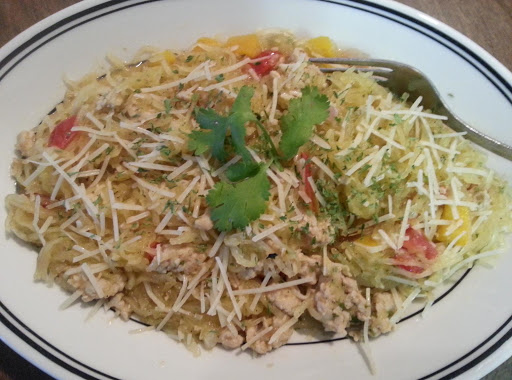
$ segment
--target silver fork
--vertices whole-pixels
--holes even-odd
[[[422,103],[425,109],[429,109],[436,114],[447,116],[446,125],[457,132],[466,132],[465,137],[476,144],[500,156],[512,161],[512,147],[491,137],[486,135],[470,126],[455,115],[443,101],[438,91],[426,76],[421,72],[415,68],[405,64],[388,60],[361,58],[310,58],[309,62],[320,64],[329,64],[342,65],[330,68],[320,68],[321,72],[329,73],[339,71],[345,71],[353,67],[358,71],[365,72],[372,72],[375,79],[382,85],[386,87],[394,93],[399,96],[406,92],[414,99],[418,98],[419,96],[423,97]]]

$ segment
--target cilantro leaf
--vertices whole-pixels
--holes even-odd
[[[328,116],[329,102],[327,96],[319,93],[317,87],[312,87],[308,86],[302,89],[302,97],[290,100],[288,111],[280,120],[283,133],[279,146],[285,160],[290,159],[297,153],[299,148],[309,140],[313,133],[313,127],[318,124],[322,123]]]
[[[252,87],[244,86],[241,89],[234,103],[229,117],[228,118],[228,124],[230,128],[234,146],[237,153],[241,155],[244,160],[250,160],[251,156],[245,145],[245,135],[246,133],[245,124],[250,121],[256,121],[257,119],[251,108],[251,99],[254,93],[254,89]]]
[[[213,145],[215,141],[213,133],[205,133],[198,131],[194,131],[189,135],[189,139],[188,148],[193,151],[194,151],[196,155],[200,155],[204,153],[209,150],[211,145]]]
[[[253,113],[251,107],[251,99],[255,89],[244,85],[241,89],[236,99],[228,116],[223,116],[218,114],[212,109],[200,108],[196,110],[195,115],[196,120],[199,124],[201,131],[193,131],[189,136],[189,149],[193,150],[197,154],[201,154],[211,149],[213,156],[220,161],[226,161],[227,154],[224,148],[227,133],[230,132],[234,148],[237,153],[243,157],[244,161],[249,161],[251,158],[250,154],[245,145],[245,139],[246,133],[245,124],[249,121],[256,121],[256,117]]]
[[[226,171],[226,175],[229,180],[233,182],[239,181],[248,177],[251,177],[258,173],[259,169],[259,165],[255,162],[249,162],[241,161],[229,167]]]
[[[267,165],[259,165],[258,173],[252,177],[240,182],[233,184],[223,182],[219,182],[209,192],[206,199],[211,209],[211,218],[214,222],[217,229],[221,231],[228,231],[234,229],[240,229],[245,227],[252,221],[256,220],[266,209],[266,202],[269,197],[270,183],[266,174]]]
[[[189,148],[195,151],[196,155],[202,154],[211,148],[213,156],[221,161],[225,161],[227,157],[227,154],[224,148],[224,144],[227,131],[226,118],[218,114],[212,109],[207,109],[201,108],[196,110],[195,115],[197,121],[202,129],[209,130],[209,132],[205,131],[193,131],[189,136]]]

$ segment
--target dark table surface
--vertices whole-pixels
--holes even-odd
[[[512,0],[398,0],[403,3],[426,13],[453,27],[464,34],[487,50],[510,70],[512,70]],[[68,6],[80,2],[76,0],[0,0],[0,46],[2,46],[15,36],[35,23],[44,18]],[[51,378],[40,371],[22,358],[0,341],[0,380],[24,380],[28,379],[39,380],[50,380]],[[483,379],[492,380],[512,379],[512,359],[510,359]]]

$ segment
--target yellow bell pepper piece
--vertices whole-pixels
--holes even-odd
[[[260,43],[259,38],[254,34],[249,34],[247,35],[243,35],[230,37],[226,42],[226,46],[230,47],[231,46],[238,46],[238,49],[236,51],[238,54],[245,55],[251,58],[254,58],[262,52],[262,47]]]
[[[450,230],[450,225],[445,225],[439,226],[437,233],[437,240],[448,244],[460,235],[461,233],[466,232],[455,244],[457,246],[463,246],[467,244],[470,240],[471,236],[471,223],[470,212],[467,207],[457,206],[457,210],[459,215],[459,220],[462,220],[462,224],[455,230],[449,234]],[[452,211],[452,207],[448,205],[443,206],[442,219],[456,222]]]
[[[307,41],[305,45],[306,49],[310,54],[314,54],[319,55],[323,57],[331,58],[336,56],[337,48],[333,41],[329,37],[322,36],[314,38]]]
[[[221,45],[219,41],[215,39],[207,37],[202,37],[197,40],[198,45],[199,44],[203,44],[204,45],[217,47]]]
[[[162,60],[165,60],[168,64],[172,64],[176,61],[176,57],[174,53],[169,50],[166,50],[156,54],[152,57],[151,56],[150,62],[155,63],[156,63]]]
[[[174,63],[176,60],[176,56],[169,50],[165,50],[162,54],[164,59],[170,64]]]
[[[379,245],[380,244],[369,235],[366,235],[356,240],[355,243],[369,247],[374,247]]]

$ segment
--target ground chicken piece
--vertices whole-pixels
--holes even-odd
[[[271,326],[274,328],[251,345],[252,350],[259,354],[264,354],[274,349],[278,348],[287,343],[294,331],[292,328],[280,335],[279,339],[270,345],[268,342],[277,329],[289,320],[290,318],[284,314],[283,315],[270,318],[264,318],[262,323],[252,326],[247,327],[246,332],[246,341],[250,341],[254,337],[263,330]]]
[[[194,221],[194,225],[196,228],[207,231],[212,229],[213,227],[213,223],[208,214],[204,214]]]
[[[302,303],[301,299],[298,298],[291,288],[286,288],[267,293],[266,297],[271,303],[282,311],[290,316],[293,316],[294,312]],[[296,291],[299,291],[297,287],[294,287]]]
[[[23,131],[17,135],[17,143],[16,147],[20,152],[23,157],[27,157],[32,155],[34,146],[35,146],[36,136],[34,131],[30,130],[31,131]]]
[[[299,273],[301,277],[307,277],[312,278],[311,284],[316,284],[318,280],[318,276],[321,271],[322,265],[322,257],[319,255],[314,255],[308,256],[299,251],[298,255],[300,263]]]
[[[115,295],[124,289],[126,282],[125,276],[116,273],[109,276],[109,278],[97,278],[98,285],[102,289],[104,296],[103,298],[109,298]],[[80,273],[71,276],[67,281],[68,284],[72,286],[75,290],[79,290],[83,291],[82,298],[83,302],[89,302],[95,299],[99,299],[100,298],[96,292],[90,281],[86,278],[84,274]]]
[[[223,346],[224,348],[229,349],[234,349],[241,346],[244,341],[243,337],[238,334],[234,335],[228,328],[223,328],[220,333],[219,336],[219,341]]]
[[[196,252],[192,246],[186,246],[182,247],[174,246],[164,246],[160,258],[160,264],[158,264],[158,258],[155,256],[146,271],[153,272],[166,273],[168,272],[183,273],[187,275],[192,275],[196,273],[200,270],[203,263],[207,257],[205,254]]]
[[[122,319],[126,321],[127,320],[128,320],[132,312],[132,309],[130,304],[123,299],[124,295],[123,293],[118,293],[110,300],[109,305],[119,312]]]
[[[21,176],[23,172],[23,169],[24,165],[21,160],[17,159],[14,159],[11,165],[10,172],[11,176],[17,179],[19,179]]]
[[[338,333],[343,337],[347,334],[346,328],[348,327],[351,318],[349,312],[342,309],[342,307],[334,301],[335,296],[331,298],[332,295],[329,288],[325,282],[321,282],[320,285],[319,290],[314,297],[314,303],[315,313],[311,315],[320,321],[323,325],[326,331],[330,331]]]
[[[377,336],[391,331],[395,327],[389,320],[390,316],[396,311],[396,307],[392,295],[388,292],[377,292],[379,293],[374,293],[372,298],[373,304],[374,315],[372,317],[370,327],[372,335]]]
[[[314,297],[314,308],[315,312],[312,316],[322,322],[326,330],[335,332],[344,337],[347,333],[346,329],[354,316],[361,321],[368,319],[368,305],[365,298],[358,289],[357,283],[354,279],[344,276],[338,265],[334,264],[335,266],[329,275],[325,276],[320,276],[319,282]]]
[[[304,214],[303,219],[299,221],[296,228],[304,233],[308,237],[309,243],[312,247],[316,247],[323,246],[327,245],[333,242],[334,236],[330,220],[328,219],[319,220],[313,215]]]
[[[342,284],[344,288],[346,296],[344,302],[346,308],[350,309],[351,313],[356,315],[359,320],[366,320],[368,317],[368,304],[365,297],[361,293],[358,287],[356,280],[352,278],[346,277],[342,275]]]

